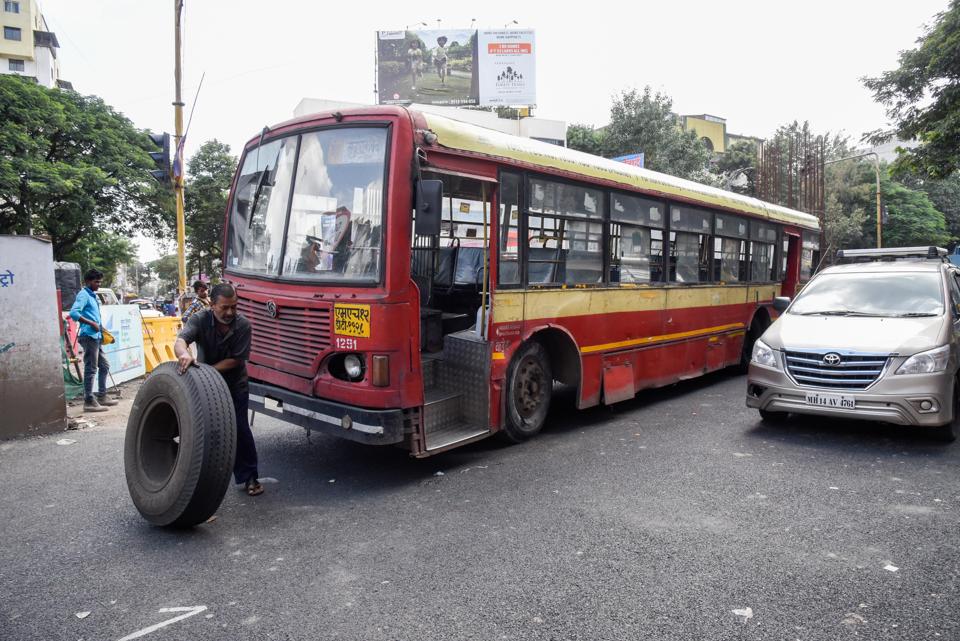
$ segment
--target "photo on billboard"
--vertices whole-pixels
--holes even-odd
[[[535,31],[530,29],[513,29],[511,30],[481,30],[478,35],[479,85],[479,94],[480,104],[484,106],[504,105],[509,106],[536,106],[535,57]]]
[[[479,102],[477,60],[477,31],[466,29],[424,29],[400,31],[379,31],[377,35],[377,80],[379,104],[403,104],[414,103],[452,106],[475,105]]]

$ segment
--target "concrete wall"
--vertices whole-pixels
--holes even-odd
[[[54,278],[52,246],[47,242],[32,237],[0,235],[0,310],[4,310],[0,318],[0,439],[17,436],[61,431],[66,428],[66,409],[59,337],[59,316]]]

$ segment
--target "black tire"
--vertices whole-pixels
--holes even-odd
[[[222,376],[210,365],[193,366],[183,375],[177,374],[177,362],[167,362],[158,366],[143,383],[136,397],[129,416],[125,439],[124,462],[128,490],[136,508],[146,520],[158,526],[189,527],[204,522],[218,509],[228,488],[236,451],[236,418],[230,392]]]
[[[788,417],[788,413],[787,412],[758,409],[762,422],[770,424],[779,424],[785,422]]]
[[[541,430],[545,422],[551,400],[553,381],[549,359],[544,348],[539,342],[531,341],[521,346],[511,361],[507,372],[505,392],[506,396],[506,413],[503,434],[508,441],[515,443],[526,441]]]
[[[769,323],[764,321],[761,315],[756,315],[752,321],[749,330],[746,332],[742,348],[740,361],[736,368],[737,373],[744,374],[748,373],[750,361],[751,361],[753,348],[756,341],[765,331],[769,327]]]
[[[951,422],[941,426],[928,428],[928,433],[929,437],[937,441],[948,443],[955,441],[957,432],[960,431],[960,379],[955,379],[952,399],[953,405],[953,414]]]

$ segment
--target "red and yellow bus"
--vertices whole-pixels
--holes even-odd
[[[253,346],[249,364],[251,409],[307,428],[369,444],[400,445],[420,458],[499,433],[518,442],[543,428],[555,380],[575,387],[578,408],[625,401],[642,389],[666,385],[748,360],[753,341],[771,321],[774,296],[789,296],[814,267],[819,235],[815,216],[606,159],[398,107],[371,107],[307,116],[265,130],[247,144],[230,192],[225,239],[225,274],[238,290],[241,311],[253,324]]]

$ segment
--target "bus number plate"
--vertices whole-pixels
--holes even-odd
[[[806,404],[831,408],[855,409],[855,397],[833,394],[813,393],[806,393]]]
[[[371,317],[369,305],[343,304],[336,304],[334,307],[334,333],[343,336],[350,336],[368,338],[370,337],[370,321]]]

